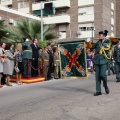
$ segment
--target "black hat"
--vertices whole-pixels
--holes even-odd
[[[49,43],[48,41],[47,46],[51,45],[50,41]]]
[[[107,36],[108,31],[106,30],[102,30],[104,31],[100,31],[99,34],[103,34],[103,35]]]

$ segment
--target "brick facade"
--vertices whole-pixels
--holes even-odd
[[[120,37],[120,0],[116,0],[116,37]]]
[[[94,22],[95,30],[94,35],[96,39],[98,37],[98,33],[99,31],[107,29],[108,30],[110,35],[111,35],[111,26],[115,27],[114,28],[115,37],[116,36],[120,36],[119,34],[120,32],[120,11],[119,13],[120,7],[120,0],[94,0],[94,21],[90,21],[93,22]],[[65,10],[67,15],[68,13],[70,16],[70,24],[66,23],[62,24],[57,24],[55,30],[57,32],[59,32],[59,26],[62,25],[66,25],[66,36],[67,38],[72,37],[77,37],[78,25],[79,24],[78,21],[78,0],[70,0],[70,8],[66,7],[67,8],[57,8],[56,11],[56,15],[58,15],[60,11],[61,10]],[[15,20],[18,20],[22,18],[22,17],[17,15],[8,13],[6,12],[0,11],[0,17],[8,21],[10,17],[11,18]],[[111,25],[111,1],[113,1],[115,6],[114,13],[114,25]],[[17,0],[13,0],[13,5],[12,5],[14,9],[18,9],[18,2]],[[30,12],[32,15],[32,0],[26,0],[29,1]],[[7,22],[6,22],[7,24],[9,23]]]
[[[115,24],[117,23],[114,23],[114,25],[111,25],[111,16],[112,18],[111,14],[111,10],[112,12],[111,7],[111,0],[95,0],[94,9],[95,15],[94,13],[95,17],[95,21],[94,22],[96,31],[95,29],[95,39],[98,35],[98,32],[102,30],[106,30],[105,29],[109,31],[109,35],[111,35],[111,26],[114,26],[114,34],[115,32]],[[115,14],[116,9],[114,9],[114,21],[116,21]],[[114,6],[115,4],[115,0],[114,1]]]

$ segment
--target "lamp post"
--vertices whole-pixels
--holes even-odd
[[[93,24],[92,22],[92,44],[93,42],[93,36],[95,29],[94,25]]]
[[[43,4],[42,0],[41,1],[41,41],[43,41],[43,15],[42,4]]]
[[[40,8],[41,11],[40,13],[41,15],[41,41],[43,41],[43,1],[47,1],[45,0],[39,0],[41,1],[40,6],[41,10]]]

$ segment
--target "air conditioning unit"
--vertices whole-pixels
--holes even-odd
[[[9,19],[9,23],[12,24],[14,23],[14,20],[13,19]]]

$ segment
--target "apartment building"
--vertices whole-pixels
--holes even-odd
[[[117,10],[119,13],[119,7],[118,7],[120,4],[119,0],[45,0],[47,1],[43,1],[43,5],[41,6],[44,6],[44,3],[49,2],[55,3],[54,4],[55,10],[55,14],[53,15],[43,15],[44,24],[56,24],[55,32],[61,36],[60,39],[65,38],[73,37],[82,38],[86,38],[90,37],[93,38],[97,38],[98,34],[99,31],[102,30],[106,29],[109,31],[109,35],[111,35],[116,36],[120,30],[120,27],[117,26],[116,25],[118,22],[120,18],[120,17],[116,16]],[[1,5],[14,9],[18,9],[17,10],[22,12],[25,13],[33,14],[34,16],[38,16],[40,19],[41,4],[41,0],[1,0]],[[120,26],[120,22],[119,21],[119,26]],[[117,33],[116,31],[117,29]]]

